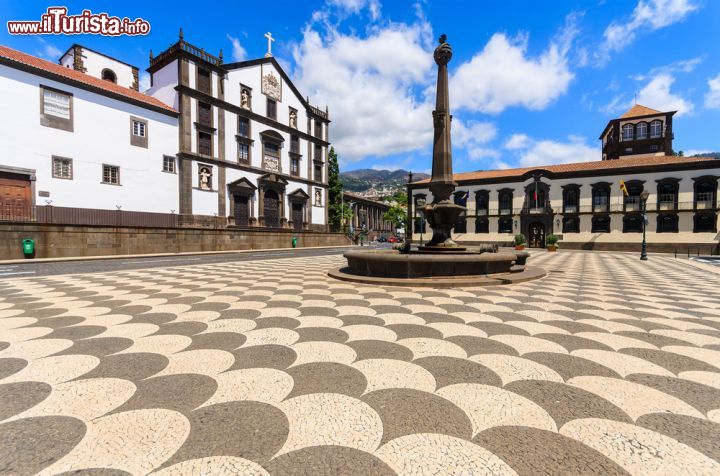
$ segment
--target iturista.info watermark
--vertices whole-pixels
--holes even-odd
[[[14,21],[7,21],[8,33],[15,35],[62,34],[70,35],[79,34],[95,34],[107,36],[138,35],[146,35],[151,31],[149,22],[141,18],[132,20],[126,17],[122,18],[115,16],[111,16],[106,13],[93,13],[89,10],[84,10],[78,15],[68,15],[68,8],[60,6],[48,7],[46,13],[41,16],[40,20]]]

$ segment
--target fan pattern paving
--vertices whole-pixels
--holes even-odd
[[[720,278],[677,260],[656,256],[644,264],[631,255],[567,253],[539,254],[530,260],[550,273],[542,280],[510,286],[442,290],[354,285],[329,279],[325,272],[341,265],[342,257],[298,258],[0,281],[0,474],[55,474],[85,469],[89,474],[485,474],[720,474]]]

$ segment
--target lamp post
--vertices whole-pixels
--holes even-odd
[[[647,253],[646,230],[647,222],[647,200],[649,196],[649,192],[644,189],[640,196],[641,200],[642,212],[643,228],[643,234],[641,250],[640,260],[648,260]]]

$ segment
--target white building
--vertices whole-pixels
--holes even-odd
[[[312,106],[305,100],[273,57],[229,64],[185,42],[181,34],[179,41],[150,61],[151,87],[145,94],[138,91],[138,68],[79,45],[72,45],[56,64],[0,45],[0,102],[13,112],[1,118],[0,146],[4,152],[0,162],[0,214],[6,217],[29,215],[34,206],[68,207],[181,214],[196,220],[205,217],[227,217],[227,225],[327,230],[327,192],[328,112]]]
[[[650,250],[685,253],[718,251],[718,181],[720,177],[720,159],[709,157],[681,157],[665,154],[672,152],[671,112],[665,113],[636,105],[620,118],[611,121],[602,136],[604,160],[597,161],[455,174],[456,188],[453,200],[469,209],[456,225],[452,239],[464,244],[511,243],[515,234],[524,234],[532,247],[544,247],[547,234],[559,235],[562,248],[613,250],[638,250],[642,239],[642,194],[647,191],[647,241]],[[419,241],[421,232],[428,239],[432,230],[425,226],[421,209],[423,204],[433,202],[426,180],[409,184],[410,214],[414,221],[413,240]],[[621,181],[626,185],[627,195],[621,188]]]

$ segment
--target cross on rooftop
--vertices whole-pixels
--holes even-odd
[[[271,50],[272,44],[275,40],[270,32],[267,32],[264,36],[267,38],[268,42],[268,50],[266,54],[265,53],[265,57],[272,57],[272,53]]]

